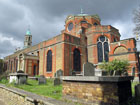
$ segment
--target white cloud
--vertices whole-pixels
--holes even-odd
[[[135,37],[133,33],[133,31],[134,25],[132,21],[119,21],[121,20],[115,22],[111,25],[114,27],[118,29],[121,35],[121,39],[123,39]]]
[[[4,43],[8,41],[9,42],[10,42],[12,46],[17,47],[22,47],[23,45],[23,43],[17,40],[16,40],[12,37],[8,37],[4,36],[1,32],[0,35],[0,43]]]

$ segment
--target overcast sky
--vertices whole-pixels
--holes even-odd
[[[133,30],[134,26],[132,19],[133,17],[133,10],[138,7],[139,3],[139,0],[0,0],[0,58],[8,55],[13,53],[17,47],[23,47],[24,37],[25,34],[28,28],[28,24],[30,27],[33,39],[33,45],[34,45],[40,42],[48,39],[57,35],[61,33],[61,32],[64,28],[65,23],[65,19],[68,15],[73,14],[79,14],[80,12],[80,8],[82,7],[83,8],[83,12],[87,14],[97,14],[100,16],[102,25],[111,25],[115,27],[120,31],[121,35],[121,39],[125,39],[127,38],[134,37],[132,30]]]

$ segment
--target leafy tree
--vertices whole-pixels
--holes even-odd
[[[129,64],[128,61],[124,60],[118,60],[116,59],[110,62],[107,62],[103,61],[103,63],[99,65],[99,69],[100,68],[107,71],[109,75],[113,75],[111,74],[115,75],[117,73],[115,72],[122,74],[126,72],[127,72]]]

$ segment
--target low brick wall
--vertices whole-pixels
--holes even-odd
[[[0,101],[4,102],[5,104],[6,105],[74,105],[74,103],[70,102],[72,103],[68,103],[63,101],[57,100],[50,98],[49,98],[42,96],[29,92],[19,89],[15,88],[7,87],[4,85],[0,84]]]
[[[121,105],[119,104],[126,102],[131,96],[132,98],[131,85],[131,81],[129,81],[133,78],[129,77],[125,78],[121,77],[76,77],[78,76],[74,77],[70,76],[72,77],[62,77],[63,81],[63,97],[64,99],[76,101],[87,105],[89,104],[90,105]]]

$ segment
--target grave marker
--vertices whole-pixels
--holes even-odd
[[[83,66],[83,76],[95,76],[95,71],[96,65],[95,67],[92,63],[86,62]]]
[[[39,85],[42,84],[46,84],[46,79],[44,75],[41,75],[38,79],[38,83]]]

